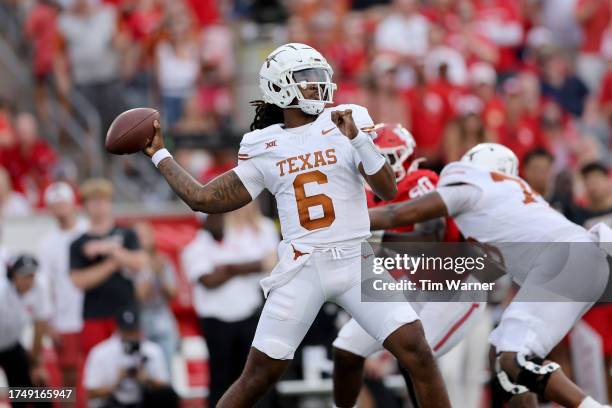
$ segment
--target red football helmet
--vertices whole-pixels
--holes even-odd
[[[415,154],[416,144],[415,140],[411,133],[399,123],[391,124],[382,123],[374,125],[374,130],[376,134],[374,142],[386,159],[392,168],[398,182],[404,178],[408,172],[413,170],[412,166]],[[418,166],[418,160],[414,164]]]

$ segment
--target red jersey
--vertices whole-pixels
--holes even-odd
[[[444,131],[446,126],[453,116],[453,112],[449,97],[449,90],[435,83],[429,83],[424,86],[418,86],[408,90],[403,94],[407,103],[411,120],[411,126],[410,130],[414,137],[418,147],[424,149],[434,149],[440,146]]]
[[[51,171],[57,160],[57,156],[51,147],[43,140],[38,139],[28,152],[23,152],[17,145],[0,151],[0,166],[5,167],[11,179],[12,184],[15,191],[22,193],[28,198],[30,202],[35,203],[42,208],[42,200],[44,189],[52,182]]]
[[[368,207],[372,208],[394,203],[399,203],[412,200],[434,190],[437,184],[439,177],[435,172],[424,169],[417,169],[407,174],[397,185],[397,193],[394,199],[385,201],[380,199],[369,189],[366,194]],[[450,217],[446,218],[446,231],[444,241],[453,242],[459,241],[460,234],[456,226]],[[390,230],[396,232],[408,232],[413,231],[414,225],[406,225]]]
[[[521,163],[526,153],[538,147],[548,149],[548,141],[542,133],[537,119],[526,114],[515,124],[506,123],[499,129],[498,134],[499,142],[512,150],[516,155]]]

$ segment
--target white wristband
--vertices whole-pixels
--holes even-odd
[[[350,140],[351,144],[355,148],[362,163],[364,171],[367,175],[372,175],[379,171],[384,165],[386,160],[377,149],[372,140],[366,133],[359,131],[359,134],[354,139]]]
[[[158,168],[159,163],[164,159],[172,156],[168,150],[164,148],[155,152],[151,159],[156,168],[157,166]]]

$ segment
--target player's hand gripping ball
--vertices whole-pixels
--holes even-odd
[[[341,132],[350,139],[355,138],[358,134],[359,130],[356,126],[352,116],[352,112],[351,108],[343,111],[333,111],[331,115],[331,119],[333,122]]]
[[[136,153],[144,149],[150,145],[156,134],[156,130],[154,126],[154,122],[159,120],[159,112],[151,108],[136,108],[121,113],[113,122],[108,130],[105,144],[106,150],[110,153],[119,155]]]

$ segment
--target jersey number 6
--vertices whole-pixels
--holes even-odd
[[[318,194],[310,196],[306,196],[304,186],[307,183],[315,182],[318,184],[324,184],[328,183],[328,177],[318,169],[310,172],[300,174],[295,178],[293,183],[300,223],[301,226],[310,231],[330,226],[335,221],[335,212],[331,198],[324,194]],[[320,205],[323,208],[323,217],[314,219],[310,218],[309,208]]]

